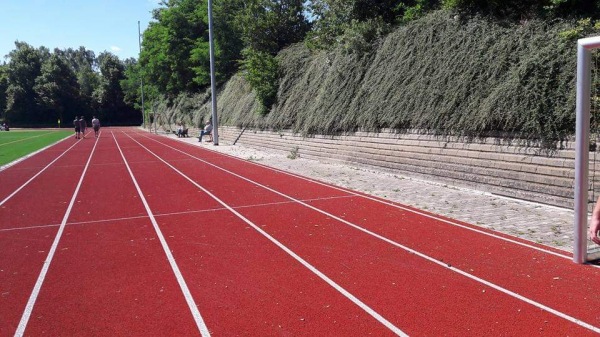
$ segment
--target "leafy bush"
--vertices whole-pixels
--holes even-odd
[[[260,115],[266,115],[276,100],[278,85],[278,63],[274,56],[266,52],[257,51],[253,49],[248,48],[243,51],[244,58],[243,63],[244,75],[246,79],[250,84],[256,93],[256,98],[260,104],[258,111]]]

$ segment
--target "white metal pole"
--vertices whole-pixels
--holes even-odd
[[[574,241],[573,261],[576,263],[586,263],[588,258],[587,245],[588,209],[589,167],[589,144],[590,124],[591,70],[591,50],[600,48],[600,36],[578,39],[577,52],[577,86],[576,109],[576,143],[575,176],[574,206],[575,210],[574,229]]]
[[[588,178],[589,176],[587,167],[589,158],[589,154],[590,94],[591,81],[590,70],[590,52],[579,41],[578,49],[577,84],[576,111],[576,144],[574,205],[575,207],[574,240],[575,238],[574,246],[573,261],[576,263],[584,263],[587,259],[587,240],[586,235],[588,212],[587,202],[588,200]]]
[[[143,73],[140,61],[141,55],[141,38],[140,21],[138,21],[138,37],[139,51],[140,55],[138,58],[138,64],[140,64],[140,71],[139,75],[140,77],[141,97],[142,110],[143,122],[143,126],[145,130],[146,126],[146,119],[144,103],[144,99],[143,78]]]
[[[212,6],[212,0],[208,0],[208,7],[209,29],[210,62],[211,84],[211,97],[212,119],[213,131],[212,129],[213,141],[213,145],[218,145],[218,126],[217,103],[217,99],[215,78],[214,53],[213,29]]]

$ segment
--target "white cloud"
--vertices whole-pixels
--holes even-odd
[[[110,47],[111,51],[112,51],[116,53],[120,52],[121,50],[122,49],[116,46],[112,46]]]

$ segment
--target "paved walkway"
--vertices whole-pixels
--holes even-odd
[[[407,205],[528,240],[572,252],[574,214],[573,210],[507,198],[469,189],[461,188],[424,180],[415,179],[400,175],[376,170],[365,166],[352,166],[336,163],[330,163],[298,157],[293,159],[293,154],[272,150],[260,150],[237,145],[233,146],[223,142],[218,146],[204,142],[199,144],[196,137],[178,139],[212,150],[229,154],[244,159],[249,160],[354,190],[360,191]],[[168,136],[177,138],[173,134]]]

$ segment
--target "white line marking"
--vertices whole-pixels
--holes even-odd
[[[80,178],[64,216],[49,252],[47,257],[44,262],[42,269],[35,284],[34,288],[30,296],[14,336],[23,336],[25,330],[29,319],[43,283],[62,235],[71,211],[75,202],[78,193],[92,158],[92,156],[96,148],[98,141],[96,140]]]
[[[61,225],[59,224],[50,224],[46,225],[43,225],[31,226],[14,228],[10,228],[0,229],[0,232],[5,232],[22,230],[37,229],[44,228],[57,227]]]
[[[32,177],[16,190],[0,202],[0,206],[1,206],[26,186],[38,176],[53,164],[70,150],[78,143],[74,143],[73,145],[64,151],[64,152],[51,162],[45,166],[45,167]],[[28,158],[58,143],[57,141],[57,143],[50,145],[49,146],[39,150],[29,156],[25,157]],[[22,158],[23,160],[26,158]]]
[[[133,138],[127,135],[129,137],[140,146],[164,163],[187,180],[206,193],[223,206],[261,234],[304,266],[331,286],[385,326],[399,336],[409,336],[378,313],[346,290],[309,263],[280,242],[271,236],[252,222],[209,191],[194,181],[182,172],[161,158],[153,152]]]
[[[69,222],[66,224],[67,226],[76,225],[96,224],[106,222],[114,222],[148,218],[147,214],[142,216],[137,216],[114,218],[94,220],[89,221]],[[175,212],[154,214],[155,218],[177,215],[185,215],[226,210],[226,208],[220,207],[208,209]],[[1,232],[36,229],[54,227],[60,226],[60,224],[48,224],[44,225],[40,225],[23,227],[8,228],[0,229]],[[263,203],[261,204],[245,205],[233,207],[235,209],[242,209],[258,207],[262,207],[295,203],[292,201],[284,201],[282,202]],[[353,198],[356,196],[349,195],[347,196],[341,196],[321,198],[315,198],[303,199],[303,201],[311,201],[328,200],[346,198]]]
[[[446,223],[455,226],[482,234],[488,236],[515,244],[570,260],[573,258],[565,253],[556,252],[526,243],[488,232],[467,226],[430,214],[424,213],[418,210],[410,208],[363,194],[357,193],[349,189],[344,188],[292,173],[252,161],[244,160],[234,156],[216,151],[206,148],[202,148],[205,150],[220,154],[238,160],[291,176],[298,178],[331,188],[374,201],[413,213],[417,214]],[[145,137],[166,146],[170,146],[159,141],[146,136]],[[520,240],[531,241],[526,239],[519,238]],[[509,236],[509,234],[503,234]]]
[[[58,132],[56,131],[50,131],[45,133],[20,139],[5,143],[1,143],[0,146],[0,147],[11,144],[15,143],[32,139],[44,136],[53,133]]]
[[[148,204],[141,189],[136,180],[113,132],[111,131],[112,136],[117,144],[117,147],[121,155],[129,173],[143,204],[152,223],[166,255],[171,266],[193,316],[197,326],[202,336],[209,337],[210,333],[202,317],[190,291],[170,249]]]
[[[433,258],[378,234],[361,227],[337,216],[314,207],[292,197],[282,193],[223,168],[168,145],[155,140],[157,142],[165,146],[187,155],[225,172],[282,196],[341,222],[356,229],[386,242],[416,255],[431,262],[449,269],[475,281],[479,282],[508,295],[523,301],[553,314],[557,316],[595,332],[600,333],[600,328],[592,325],[535,301],[500,286],[459,269],[448,265]]]

